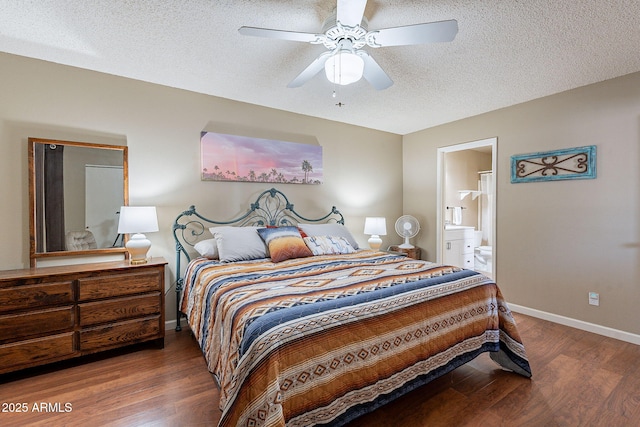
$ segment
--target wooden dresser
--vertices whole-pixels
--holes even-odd
[[[0,271],[0,374],[11,371],[76,357],[146,341],[155,340],[159,347],[164,346],[164,274],[166,262],[163,258],[151,258],[148,263],[140,265],[130,265],[128,261],[122,261],[4,271]]]

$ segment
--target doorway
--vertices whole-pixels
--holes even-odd
[[[497,137],[439,148],[437,160],[437,259],[439,263],[450,264],[478,271],[496,280],[497,249],[496,228]]]

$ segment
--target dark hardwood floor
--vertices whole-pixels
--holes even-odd
[[[349,427],[394,426],[640,426],[640,346],[619,341],[515,313],[533,371],[531,380],[503,371],[485,355],[392,403],[351,423]],[[0,426],[211,426],[217,424],[221,413],[217,410],[218,392],[197,345],[188,331],[177,332],[167,331],[165,347],[162,351],[150,346],[140,346],[124,351],[0,376]],[[26,412],[14,412],[20,404],[26,404]]]

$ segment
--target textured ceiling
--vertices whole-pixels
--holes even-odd
[[[331,97],[334,88],[321,73],[300,88],[290,89],[285,86],[326,48],[321,45],[243,36],[236,31],[242,25],[306,32],[321,32],[323,22],[335,7],[335,0],[264,0],[260,1],[172,0],[0,0],[0,51],[88,69],[245,102],[395,133],[401,135],[584,85],[640,71],[640,2],[636,0],[426,0],[407,1],[369,0],[365,12],[371,30],[427,22],[456,19],[460,30],[452,43],[366,49],[394,81],[394,85],[383,91],[374,90],[365,80],[338,89],[336,98]]]

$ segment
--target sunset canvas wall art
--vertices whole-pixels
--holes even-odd
[[[268,183],[315,184],[321,184],[323,176],[322,159],[322,146],[233,135],[210,132],[201,132],[201,176],[204,181],[263,182]]]

